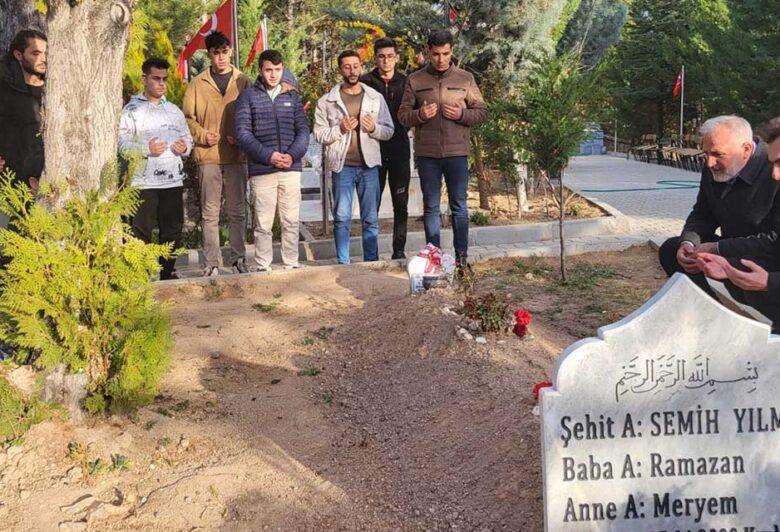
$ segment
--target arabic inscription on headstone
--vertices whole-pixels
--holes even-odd
[[[780,532],[780,337],[770,336],[768,327],[732,313],[698,289],[686,276],[676,275],[640,310],[618,323],[602,328],[597,338],[576,342],[559,358],[554,377],[555,387],[542,390],[541,403],[545,509],[545,526],[548,531],[595,530],[673,532]]]

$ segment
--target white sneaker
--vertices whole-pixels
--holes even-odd
[[[214,277],[219,276],[220,272],[218,267],[209,267],[205,268],[203,276],[208,277]]]
[[[285,270],[290,270],[302,268],[300,264],[296,264],[294,265],[284,265],[283,268]]]
[[[253,266],[249,268],[249,271],[255,273],[269,273],[272,271],[270,267]]]

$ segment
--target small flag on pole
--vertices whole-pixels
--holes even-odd
[[[450,4],[448,12],[448,19],[450,23],[451,24],[455,24],[458,18],[458,13]]]
[[[673,88],[672,94],[675,99],[678,95],[679,95],[682,88],[683,80],[683,73],[681,68],[680,70],[677,77],[676,82]]]
[[[219,31],[227,35],[232,36],[232,42],[235,44],[237,40],[237,35],[235,35],[234,4],[235,0],[226,0],[214,13],[186,45],[179,58],[177,67],[179,72],[184,79],[187,79],[186,64],[187,60],[199,49],[205,48],[205,37],[215,31]]]
[[[248,56],[245,68],[248,68],[252,63],[257,52],[261,52],[267,49],[267,20],[265,16],[259,26],[251,49]]]

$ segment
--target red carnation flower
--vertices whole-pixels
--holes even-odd
[[[532,321],[532,315],[526,310],[522,309],[514,310],[515,320],[515,324],[513,328],[513,332],[520,338],[524,337],[528,332],[528,326]]]
[[[529,325],[532,321],[532,315],[527,310],[519,309],[514,311],[515,318],[516,322],[525,325]]]

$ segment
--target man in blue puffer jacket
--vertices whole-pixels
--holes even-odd
[[[250,181],[250,197],[254,207],[254,219],[255,271],[269,271],[273,259],[272,228],[275,212],[278,205],[282,232],[282,258],[285,269],[298,268],[299,217],[301,198],[300,183],[303,157],[309,144],[309,130],[300,95],[294,87],[282,81],[284,67],[281,53],[275,50],[265,50],[259,57],[260,75],[255,84],[241,93],[236,104],[235,118],[236,140],[247,156]]]

